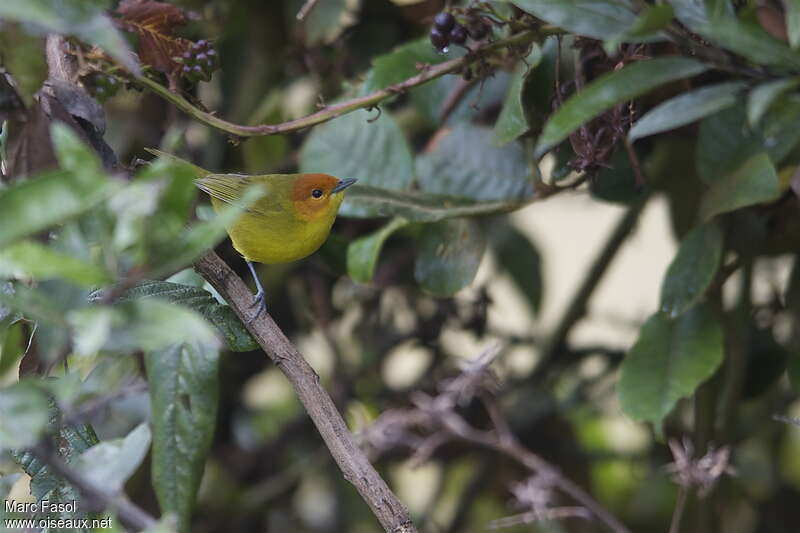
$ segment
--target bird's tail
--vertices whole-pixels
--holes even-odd
[[[160,158],[171,160],[171,161],[180,163],[188,167],[193,171],[195,179],[200,179],[213,173],[174,155],[152,148],[145,148],[146,151]]]

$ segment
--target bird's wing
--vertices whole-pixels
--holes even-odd
[[[210,174],[195,180],[196,186],[200,189],[216,199],[232,205],[241,205],[242,198],[248,188],[257,183],[265,185],[263,180],[257,181],[251,176],[235,174]],[[247,209],[247,212],[264,216],[270,216],[280,211],[280,206],[274,196],[270,195],[269,188],[266,193]]]

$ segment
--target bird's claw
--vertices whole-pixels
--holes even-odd
[[[262,313],[266,313],[267,307],[266,308],[265,294],[263,290],[259,290],[254,296],[253,302],[250,308],[257,307],[257,311],[255,315],[251,319],[251,321],[261,316]]]

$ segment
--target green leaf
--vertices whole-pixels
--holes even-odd
[[[219,346],[215,329],[197,313],[185,307],[156,299],[143,299],[122,302],[112,307],[96,305],[70,312],[66,317],[74,331],[76,352],[86,355],[92,354],[102,349],[120,351],[151,350],[160,350],[179,342],[193,342],[215,348]]]
[[[697,306],[675,320],[671,320],[664,314],[658,313],[650,317],[641,329],[639,338],[630,350],[622,364],[618,390],[622,410],[633,419],[658,423],[672,410],[678,400],[693,394],[697,387],[712,375],[722,362],[723,354],[723,334],[719,321],[712,310],[704,306]]]
[[[619,34],[609,39],[604,42],[604,49],[609,56],[615,54],[622,43],[640,40],[651,40],[658,37],[657,32],[669,25],[674,15],[674,9],[668,4],[647,5],[647,3],[631,26]]]
[[[797,0],[786,0],[783,4],[786,11],[785,16],[785,23],[789,40],[790,47],[793,49],[797,49],[800,44],[800,2]]]
[[[362,283],[366,283],[372,280],[380,252],[385,242],[392,233],[408,224],[407,220],[400,218],[395,218],[378,230],[351,242],[347,249],[347,270],[352,280]]]
[[[117,29],[112,21],[105,13],[106,5],[102,2],[79,0],[60,0],[56,2],[49,0],[3,0],[0,4],[0,18],[26,23],[42,28],[47,33],[74,35],[88,43],[101,47],[112,57],[136,75],[139,75],[139,65],[134,55],[130,50],[125,39]]]
[[[47,173],[37,178],[18,182],[0,190],[0,249],[18,239],[38,232],[58,223],[87,211],[102,201],[115,189],[116,185],[100,172],[96,157],[90,151],[66,126],[56,123],[52,129],[53,139],[63,171]]]
[[[484,215],[508,212],[518,209],[528,204],[533,199],[523,200],[491,201],[482,202],[439,195],[394,191],[372,187],[353,185],[348,191],[345,203],[348,207],[346,216],[358,218],[385,218],[400,217],[415,222],[433,222],[458,217]]]
[[[635,23],[636,15],[628,2],[620,0],[511,0],[516,6],[542,20],[576,34],[597,39],[606,39],[622,33]]]
[[[182,533],[189,530],[190,518],[213,435],[218,401],[218,351],[200,343],[189,342],[182,344],[174,344],[159,350],[148,351],[145,355],[145,363],[150,387],[153,433],[152,476],[155,489],[162,512],[176,512]]]
[[[404,44],[396,48],[389,53],[380,56],[373,60],[372,66],[361,89],[361,94],[367,94],[401,82],[420,73],[419,65],[434,65],[464,55],[459,49],[455,48],[451,52],[444,54],[437,52],[431,44],[429,39],[425,37]]]
[[[750,158],[737,170],[713,183],[711,187],[704,197],[700,208],[702,219],[707,221],[716,215],[754,204],[772,201],[778,198],[781,193],[777,173],[769,157],[764,151]]]
[[[436,296],[444,297],[451,296],[471,283],[475,276],[483,256],[486,244],[485,237],[474,220],[465,218],[459,218],[439,222],[425,226],[421,235],[414,270],[414,277],[423,289]]]
[[[61,278],[83,286],[94,286],[106,284],[110,281],[110,277],[102,268],[65,254],[56,251],[36,241],[26,240],[14,244],[0,250],[0,275],[11,278],[39,280]]]
[[[535,316],[539,313],[544,291],[544,284],[542,278],[542,271],[541,256],[535,244],[531,239],[516,228],[510,224],[504,227],[502,233],[492,237],[491,242],[501,268],[507,272]]]
[[[747,112],[748,122],[751,126],[755,126],[761,119],[775,100],[784,93],[800,84],[800,78],[785,78],[761,83],[750,91],[747,104]]]
[[[536,69],[543,56],[542,49],[535,43],[532,50],[524,61],[520,61],[512,76],[510,84],[500,113],[494,126],[494,144],[503,145],[514,140],[528,131],[530,126],[528,122],[523,104],[523,90],[526,84],[526,80]]]
[[[405,190],[410,184],[414,175],[412,155],[401,130],[389,113],[384,111],[374,122],[368,122],[377,112],[356,111],[315,128],[305,141],[300,154],[300,168],[303,173],[325,172],[342,179],[357,178],[360,184],[396,190]],[[349,208],[346,201],[341,210],[343,214],[349,214]]]
[[[70,464],[73,468],[91,482],[111,492],[118,492],[143,461],[149,449],[151,440],[151,433],[147,424],[140,424],[123,439],[104,441],[86,450]]]
[[[532,171],[538,172],[538,167],[531,167],[521,145],[517,143],[496,147],[492,145],[493,133],[490,129],[460,122],[438,141],[433,150],[417,158],[416,167],[420,188],[427,193],[483,201],[523,201],[532,197],[534,193]]]
[[[361,0],[326,0],[313,8],[302,23],[305,30],[305,40],[308,47],[322,44],[330,44],[340,37],[344,30],[356,23]]]
[[[612,155],[607,167],[600,169],[589,184],[589,191],[593,197],[608,202],[623,204],[628,204],[641,198],[644,190],[636,184],[636,177],[630,162],[630,158],[626,149],[618,147]]]
[[[67,510],[36,513],[35,518],[78,519],[87,518],[87,512],[81,508],[81,493],[61,477],[51,471],[47,464],[41,462],[31,452],[13,452],[12,456],[31,479],[30,483],[31,495],[38,501],[47,500],[53,503],[67,503],[78,502],[78,509],[76,513]],[[63,426],[58,430],[60,422],[60,414],[56,406],[50,401],[49,416],[49,432],[54,434],[50,443],[64,461],[70,463],[76,456],[98,443],[97,437],[90,425],[76,426]],[[81,533],[90,531],[81,527],[75,530]]]
[[[49,421],[49,405],[47,397],[43,391],[30,381],[22,381],[0,390],[0,450],[24,449],[35,445],[44,433]]]
[[[728,82],[707,86],[684,93],[662,103],[649,111],[636,122],[629,132],[628,137],[631,142],[647,136],[681,127],[733,105],[737,99],[738,92],[746,86],[744,82]]]
[[[737,105],[704,119],[700,124],[696,155],[696,167],[698,174],[703,181],[710,184],[736,171],[749,159],[761,152],[768,153],[774,165],[778,167],[800,140],[800,128],[795,127],[800,117],[800,104],[790,101],[784,101],[782,106],[774,106],[759,123],[757,127],[750,127],[747,122],[745,106]]]
[[[570,97],[548,121],[538,142],[536,153],[538,157],[566,138],[580,126],[617,104],[627,101],[668,82],[693,76],[705,71],[708,67],[698,61],[681,57],[664,57],[633,63],[619,70],[602,75],[576,94]]]
[[[689,232],[682,241],[677,253],[666,273],[661,288],[661,310],[674,318],[684,313],[701,299],[713,280],[719,267],[723,249],[723,234],[717,222],[713,221],[696,227]]]
[[[712,17],[712,22],[692,29],[711,42],[743,57],[760,66],[770,66],[794,69],[800,68],[800,55],[770,34],[754,21],[738,19],[731,15]]]
[[[129,290],[123,295],[122,300],[140,300],[152,298],[158,298],[193,309],[199,313],[218,329],[229,350],[239,352],[257,350],[259,346],[233,311],[229,306],[218,302],[211,293],[199,287],[161,281],[147,281]]]

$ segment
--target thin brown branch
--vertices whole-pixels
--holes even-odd
[[[413,533],[417,531],[410,519],[408,511],[393,493],[371,464],[356,442],[330,397],[320,383],[318,375],[278,327],[268,314],[262,313],[259,317],[258,306],[254,307],[252,294],[242,280],[213,251],[197,261],[196,266],[201,275],[220,293],[239,317],[265,352],[289,380],[342,472],[344,478],[353,484],[385,530],[391,533]]]
[[[363,96],[325,107],[310,115],[279,124],[266,124],[251,126],[235,124],[197,108],[186,99],[153,80],[143,76],[136,78],[137,82],[165,99],[198,121],[227,133],[240,137],[266,136],[293,132],[314,126],[359,109],[369,109],[388,99],[432,80],[460,70],[471,63],[506,47],[518,47],[532,42],[536,39],[561,30],[556,28],[543,27],[537,30],[527,30],[485,45],[472,51],[461,57],[438,64],[424,67],[418,75]]]
[[[144,530],[156,524],[156,519],[128,499],[123,493],[111,493],[95,484],[71,468],[54,452],[42,444],[31,449],[31,453],[41,462],[47,464],[52,471],[75,487],[81,494],[95,505],[114,512],[124,526],[135,531]]]

